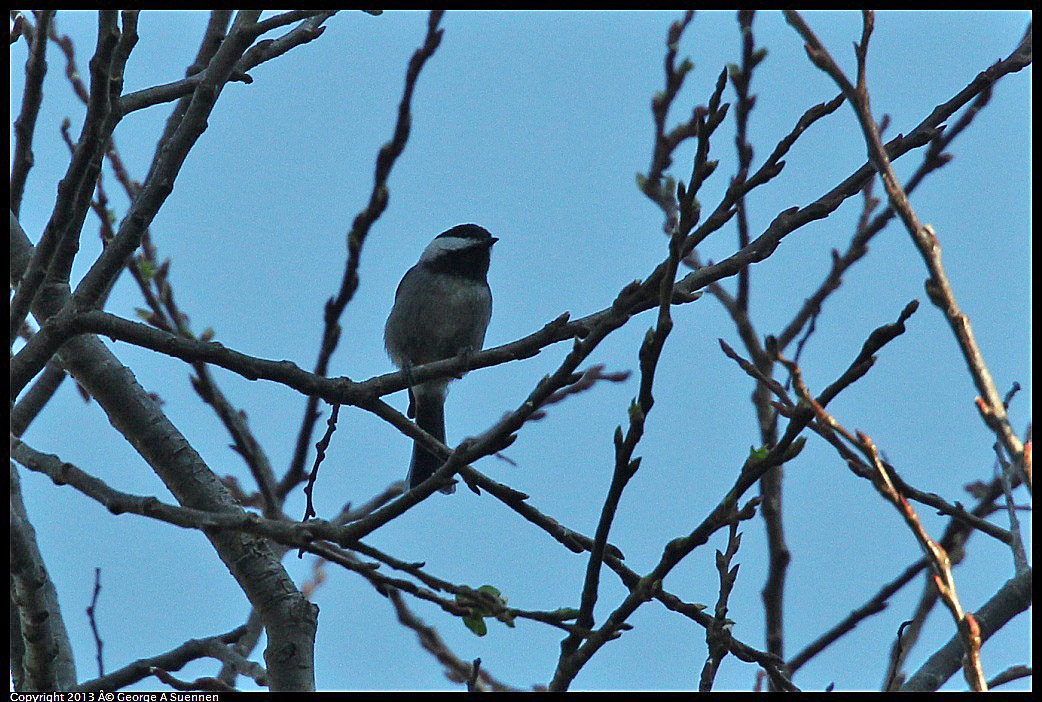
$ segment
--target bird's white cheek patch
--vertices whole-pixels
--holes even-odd
[[[420,260],[423,261],[429,260],[438,254],[445,251],[451,251],[463,249],[473,246],[476,243],[474,239],[458,237],[438,237],[427,246],[422,255]]]

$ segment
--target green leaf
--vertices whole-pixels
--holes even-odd
[[[503,602],[506,603],[506,598],[502,597],[500,591],[492,585],[488,584],[478,587],[476,591],[490,595],[495,598],[499,599]]]
[[[769,447],[763,446],[759,448],[751,447],[750,452],[750,458],[757,461],[760,461],[765,459],[769,453]]]
[[[137,268],[139,272],[146,281],[151,281],[154,276],[156,271],[156,267],[153,262],[147,259],[139,258],[137,261]]]
[[[483,618],[479,616],[475,616],[473,617],[464,617],[463,621],[469,630],[477,636],[482,637],[487,634],[487,626],[486,626]]]

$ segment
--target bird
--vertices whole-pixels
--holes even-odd
[[[441,233],[427,245],[416,264],[405,273],[397,288],[393,306],[386,323],[384,337],[386,351],[394,364],[406,373],[409,384],[409,418],[415,417],[416,424],[443,443],[445,439],[444,405],[451,378],[439,378],[416,384],[411,380],[411,369],[416,366],[481,350],[492,314],[492,295],[487,280],[492,245],[499,241],[484,228],[475,224],[460,224]],[[413,489],[430,477],[444,461],[418,443],[414,443],[408,478],[408,489]],[[439,487],[442,493],[451,494],[455,488],[455,483]]]

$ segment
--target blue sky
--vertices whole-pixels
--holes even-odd
[[[636,188],[635,174],[648,169],[652,144],[651,97],[662,88],[665,35],[676,13],[455,12],[445,15],[443,42],[418,79],[410,139],[390,178],[390,206],[373,227],[363,253],[358,293],[341,320],[344,330],[330,372],[360,380],[391,370],[381,336],[396,284],[432,237],[457,223],[476,222],[499,237],[489,277],[495,300],[487,347],[524,337],[566,310],[576,318],[608,306],[622,285],[648,274],[667,254],[660,213]],[[196,332],[212,326],[220,342],[250,355],[314,366],[324,303],[340,283],[350,222],[369,197],[376,151],[390,138],[408,59],[424,37],[426,13],[341,13],[331,19],[322,38],[252,70],[253,84],[229,83],[150,231],[162,257],[172,258],[171,283]],[[892,321],[913,297],[924,303],[868,375],[829,405],[839,421],[869,433],[907,482],[952,501],[971,502],[961,486],[992,476],[994,440],[973,408],[974,389],[947,323],[923,295],[924,266],[904,228],[891,224],[827,303],[801,359],[806,382],[818,392],[846,369],[873,328]],[[99,617],[107,670],[237,626],[249,612],[245,598],[202,535],[129,515],[117,517],[78,493],[21,469],[24,497],[61,599],[82,680],[94,676],[94,645],[85,616],[96,566],[103,570]],[[956,158],[912,195],[912,205],[940,236],[948,274],[1001,394],[1016,380],[1023,388],[1010,407],[1011,424],[1022,433],[1030,418],[1030,67],[999,82],[990,104],[949,150]],[[673,311],[676,325],[663,354],[639,471],[624,495],[611,536],[634,571],[647,572],[667,541],[690,530],[724,494],[758,436],[748,377],[719,351],[719,337],[742,351],[733,323],[709,295]],[[792,655],[920,557],[917,545],[897,513],[847,470],[831,448],[812,435],[803,454],[785,469],[785,523],[792,555],[786,609],[786,655]],[[369,543],[455,583],[497,586],[517,608],[547,610],[577,605],[587,559],[568,552],[494,500],[463,489],[450,498],[437,494],[370,537]],[[888,136],[906,132],[1016,46],[1031,17],[1025,12],[881,12],[877,17],[867,76],[875,114],[892,117]],[[530,495],[534,507],[591,536],[612,474],[612,434],[637,390],[636,373],[626,384],[603,384],[553,407],[504,453],[517,465],[486,457],[475,468]],[[321,609],[316,656],[318,689],[456,689],[366,581],[327,565],[327,579],[313,597]],[[691,689],[705,658],[704,630],[650,602],[631,619],[634,629],[604,648],[575,679],[572,690]],[[173,499],[150,469],[112,429],[97,403],[85,404],[68,380],[24,438],[128,492]],[[808,62],[799,37],[778,13],[761,13],[753,24],[757,43],[769,50],[752,83],[757,102],[748,130],[758,166],[807,108],[838,93],[832,81]],[[833,216],[793,232],[772,257],[752,268],[751,313],[760,335],[779,332],[828,271],[831,248],[845,250],[861,210],[860,198],[849,199]],[[813,126],[788,154],[783,174],[748,199],[751,231],[759,235],[781,209],[811,203],[866,160],[854,112],[846,105]],[[359,504],[405,475],[411,443],[364,411],[345,407],[315,492],[318,515],[332,518],[346,501]],[[411,604],[463,660],[477,658],[498,679],[523,688],[550,681],[559,651],[560,630],[521,620],[513,630],[494,623],[482,639],[427,602]],[[250,479],[218,421],[192,391],[183,362],[109,342],[216,473]],[[909,616],[923,586],[918,582],[796,674],[803,689],[878,689],[896,627]],[[571,348],[563,343],[525,361],[481,370],[454,384],[446,407],[449,444],[478,433],[516,407]],[[67,115],[76,134],[84,112],[63,78],[63,60],[52,45],[21,224],[36,242],[69,157],[57,127]],[[207,20],[204,12],[154,12],[140,15],[140,40],[126,69],[126,92],[182,78]],[[223,391],[243,410],[277,471],[289,463],[305,400],[284,387],[214,369]],[[672,125],[706,102],[722,68],[740,58],[740,36],[733,12],[696,15],[678,49],[695,64],[669,118]],[[763,649],[761,590],[766,572],[763,524],[759,518],[743,525],[740,575],[730,602],[735,637]],[[955,577],[964,606],[975,609],[1015,572],[1007,547],[976,534]],[[163,105],[129,115],[114,137],[131,174],[143,179],[169,109]],[[691,602],[715,603],[717,588],[713,551],[726,543],[722,532],[669,575],[664,587]],[[861,14],[824,12],[804,16],[845,70],[852,73]],[[609,338],[588,361],[615,370],[637,370],[637,349],[653,318],[645,314]],[[988,676],[1024,661],[1030,621],[1024,614],[984,647]],[[718,170],[698,195],[706,212],[716,205],[734,172],[733,113],[712,140]],[[95,13],[61,12],[56,26],[74,39],[84,74],[94,40]],[[950,617],[937,607],[908,665],[911,671],[952,634]],[[757,668],[727,658],[716,689],[751,690]],[[107,310],[129,318],[143,303],[126,275],[109,298]],[[699,248],[703,259],[721,260],[736,249],[733,222]],[[25,47],[21,41],[11,51],[12,122],[20,103]],[[90,216],[73,276],[82,275],[101,249]],[[606,572],[596,614],[601,621],[624,595],[620,582]],[[679,149],[673,173],[687,181],[694,146]],[[935,537],[947,521],[919,504],[920,517]],[[105,183],[118,215],[127,204],[108,170]],[[284,560],[298,582],[308,578],[313,561]],[[917,151],[894,163],[903,179],[921,162]],[[181,671],[182,679],[213,673],[208,662]],[[304,513],[300,490],[286,503],[289,515]],[[404,410],[404,394],[386,399]],[[945,689],[965,688],[958,675]]]

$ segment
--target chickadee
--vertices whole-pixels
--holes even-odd
[[[406,272],[397,289],[394,304],[385,326],[385,347],[392,361],[408,374],[411,367],[481,350],[492,309],[492,295],[486,279],[492,246],[498,239],[476,224],[461,224],[441,233],[424,250],[417,264]],[[440,378],[413,385],[410,380],[408,417],[415,417],[416,425],[445,443],[444,405],[450,378]],[[414,446],[408,478],[409,490],[428,479],[444,462],[416,442]],[[445,495],[454,492],[454,484],[439,488]]]

